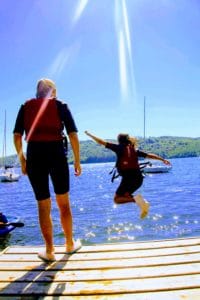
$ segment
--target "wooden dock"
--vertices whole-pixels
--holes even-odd
[[[56,255],[57,261],[50,264],[45,264],[38,259],[37,253],[43,247],[27,246],[14,246],[6,248],[0,255],[0,299],[40,299],[53,300],[57,299],[68,300],[92,300],[96,299],[105,300],[177,300],[200,299],[200,237],[193,238],[140,242],[107,244],[103,244],[88,246],[84,246],[75,254],[69,256],[64,253],[64,247],[60,246],[56,246]]]

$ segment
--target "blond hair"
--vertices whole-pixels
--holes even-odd
[[[137,147],[138,143],[138,140],[134,137],[130,137],[128,134],[120,133],[117,138],[119,144],[123,144],[126,145],[131,144],[135,147]]]
[[[137,138],[133,137],[129,137],[129,140],[134,147],[136,148],[138,146],[138,142]]]
[[[47,98],[56,97],[56,87],[55,83],[52,80],[45,78],[38,80],[37,86],[36,97],[39,98]]]

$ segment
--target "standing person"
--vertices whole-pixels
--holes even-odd
[[[118,138],[118,144],[107,142],[93,135],[87,131],[85,131],[86,134],[99,144],[102,145],[111,150],[115,153],[117,157],[116,166],[120,176],[121,176],[121,181],[116,191],[114,198],[114,202],[117,204],[122,204],[131,202],[135,202],[139,207],[141,211],[140,217],[144,218],[148,215],[149,207],[149,203],[143,198],[141,194],[131,195],[143,184],[143,176],[138,163],[138,157],[140,157],[159,160],[168,165],[170,165],[169,161],[155,154],[149,153],[142,151],[136,149],[137,143],[137,138],[131,137],[127,134],[119,134],[117,140]]]
[[[36,97],[27,101],[20,107],[13,132],[14,134],[14,143],[21,165],[22,174],[27,174],[35,195],[38,205],[38,213],[41,232],[45,242],[46,248],[44,252],[38,253],[38,256],[45,261],[55,261],[53,238],[53,226],[51,214],[51,202],[49,186],[49,175],[51,178],[60,214],[60,219],[66,241],[66,250],[67,254],[71,254],[78,250],[81,246],[81,242],[73,240],[73,226],[72,215],[70,206],[69,191],[69,169],[66,154],[66,150],[63,141],[63,134],[64,126],[68,135],[74,156],[74,165],[75,175],[79,176],[81,173],[80,156],[79,141],[77,133],[77,128],[71,113],[67,105],[56,99],[56,87],[53,81],[46,79],[42,79],[38,81],[37,88]],[[22,137],[24,133],[27,144],[26,158],[23,152],[23,148]]]

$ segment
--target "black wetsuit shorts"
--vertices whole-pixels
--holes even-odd
[[[131,195],[142,185],[143,181],[143,176],[140,170],[128,170],[121,172],[121,174],[122,178],[120,184],[117,189],[116,192],[117,195],[121,196],[127,193],[128,193]]]
[[[51,178],[55,194],[63,194],[69,191],[69,169],[64,147],[63,146],[63,141],[53,141],[49,142],[29,142],[27,146],[27,173],[34,192],[37,200],[42,200],[46,199],[50,197],[49,178]]]

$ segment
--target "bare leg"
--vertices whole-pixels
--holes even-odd
[[[133,196],[127,193],[124,196],[115,194],[114,198],[114,202],[117,204],[122,204],[126,203],[135,202],[139,207],[141,212],[140,216],[142,219],[146,217],[148,214],[149,208],[149,204],[146,200],[145,201],[141,195],[137,195],[133,197]]]
[[[53,240],[53,227],[51,215],[51,199],[49,198],[46,199],[38,201],[38,205],[39,221],[42,234],[45,241],[46,247],[46,253],[50,258],[54,251]]]
[[[60,212],[60,217],[61,223],[64,233],[66,241],[66,251],[71,251],[71,248],[72,250],[74,245],[73,234],[73,226],[71,209],[69,199],[69,194],[67,193],[63,194],[57,194],[56,197],[57,202]]]
[[[140,216],[142,219],[146,217],[148,215],[149,209],[149,203],[142,197],[143,196],[139,194],[135,196],[134,197],[136,203],[139,207],[141,212]]]

